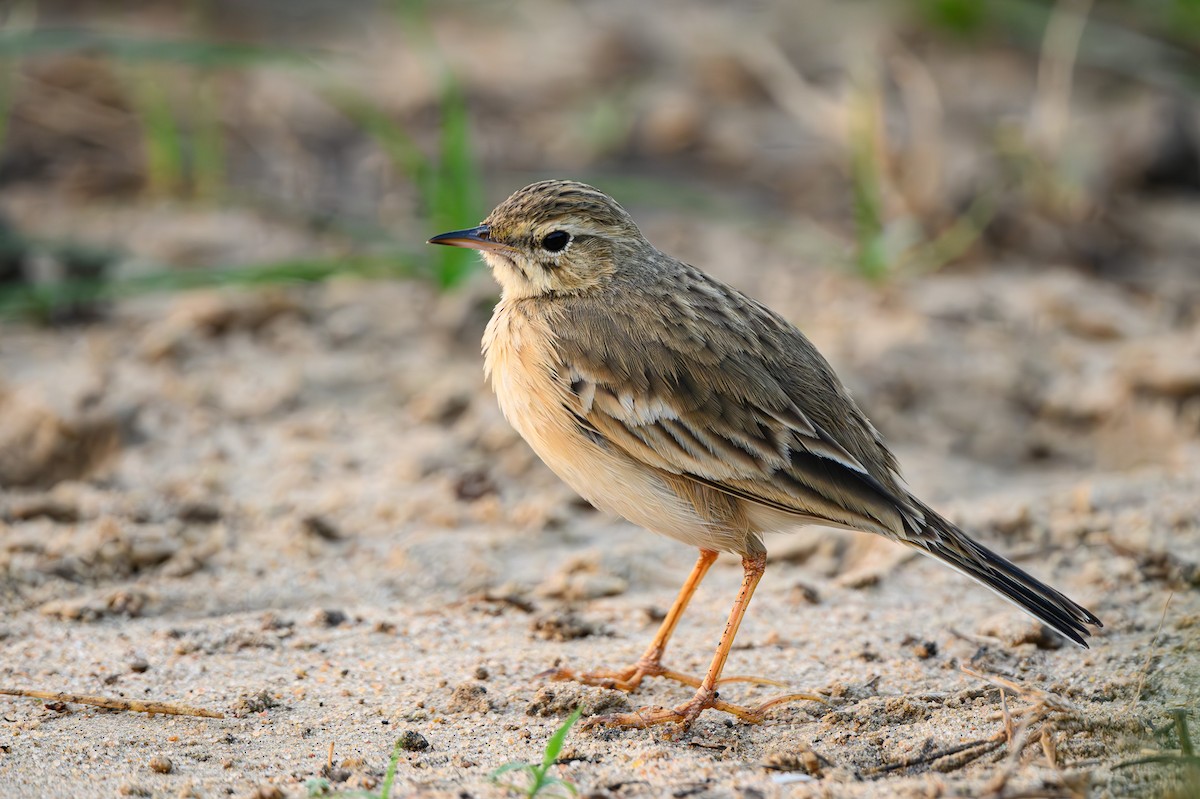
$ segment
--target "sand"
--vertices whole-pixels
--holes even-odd
[[[399,759],[395,796],[503,796],[487,776],[509,760],[538,760],[546,739],[577,703],[589,712],[682,702],[689,689],[661,679],[649,679],[635,695],[540,680],[548,667],[624,666],[636,659],[693,561],[694,552],[585,507],[547,471],[507,426],[482,381],[475,345],[490,285],[482,278],[463,294],[439,297],[422,284],[345,282],[309,289],[187,295],[126,304],[108,322],[71,333],[8,325],[0,352],[5,441],[10,471],[22,465],[32,484],[0,493],[4,614],[0,634],[0,686],[176,702],[223,713],[224,719],[154,716],[6,697],[0,775],[6,795],[303,796],[311,780],[326,779],[335,790],[377,787],[400,736],[421,736]],[[1177,748],[1168,710],[1196,702],[1200,481],[1193,438],[1171,448],[1171,462],[1124,469],[984,465],[920,441],[940,403],[902,412],[878,389],[866,389],[885,427],[895,427],[912,485],[991,544],[1093,609],[1106,623],[1087,652],[1065,643],[981,588],[880,538],[815,528],[770,540],[771,562],[731,658],[730,673],[761,675],[830,699],[777,707],[762,726],[745,726],[712,711],[674,740],[665,731],[572,731],[556,774],[593,796],[1135,795],[1162,787],[1167,767],[1116,767],[1147,750]],[[970,332],[956,341],[938,329],[960,323],[926,316],[899,357],[849,354],[836,345],[854,336],[823,335],[853,385],[878,386],[906,379],[909,358],[927,364],[927,393],[955,392],[953,359],[968,357]],[[741,576],[735,559],[722,559],[701,589],[670,648],[669,666],[702,672]],[[877,328],[907,329],[914,306],[963,281],[934,278],[892,291],[883,310],[869,287],[826,277],[823,292],[842,294],[838,318],[857,303]],[[1080,423],[979,414],[977,435],[1017,448],[1036,435],[1077,434]],[[1060,348],[1123,350],[1129,342],[1056,339],[1056,346],[1023,350],[1034,338],[999,321],[995,369],[1023,356],[1036,366]],[[722,696],[753,705],[784,689],[734,683]],[[1118,414],[1152,414],[1133,399]]]

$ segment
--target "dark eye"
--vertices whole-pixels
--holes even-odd
[[[571,235],[564,231],[553,231],[545,236],[541,242],[542,248],[549,252],[554,253],[560,252],[571,242]]]

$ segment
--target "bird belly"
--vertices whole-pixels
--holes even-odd
[[[703,520],[690,503],[680,497],[650,469],[564,425],[548,421],[533,428],[517,425],[517,429],[547,466],[583,498],[599,509],[616,514],[639,526],[697,547],[730,551],[738,548],[732,534]]]

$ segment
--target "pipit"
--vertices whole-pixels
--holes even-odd
[[[983,584],[1084,648],[1089,625],[1102,625],[1091,612],[978,543],[907,490],[895,457],[820,353],[798,329],[763,304],[654,248],[619,204],[592,186],[554,179],[529,185],[504,200],[478,227],[438,235],[429,242],[480,250],[503,291],[482,341],[486,370],[507,420],[558,476],[591,503],[645,528],[700,548],[699,559],[644,655],[630,668],[577,673],[561,668],[548,676],[633,691],[648,676],[665,676],[696,687],[694,697],[673,709],[653,708],[593,720],[601,724],[641,727],[673,722],[686,729],[703,709],[716,708],[755,724],[771,706],[810,695],[790,694],[749,709],[721,701],[717,692],[730,648],[767,560],[762,534],[810,523],[872,532],[916,548]],[[695,590],[720,551],[741,556],[745,576],[712,661],[702,681],[662,666],[666,646]]]

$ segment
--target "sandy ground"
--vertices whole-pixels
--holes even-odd
[[[7,796],[90,795],[202,796],[305,795],[307,780],[325,777],[336,790],[377,786],[397,736],[417,732],[429,746],[400,757],[396,796],[504,796],[487,775],[511,759],[538,760],[545,740],[576,703],[590,711],[683,701],[686,688],[652,679],[635,696],[540,681],[534,675],[558,663],[592,667],[633,662],[691,564],[694,552],[586,508],[539,463],[503,421],[482,381],[476,347],[492,289],[483,275],[464,292],[439,297],[424,285],[345,282],[307,289],[188,295],[123,304],[109,321],[70,334],[8,324],[0,341],[4,469],[30,486],[0,493],[3,623],[0,627],[0,684],[9,687],[171,701],[225,713],[224,720],[155,716],[5,698],[0,776]],[[1088,652],[1066,644],[951,571],[868,536],[813,529],[771,542],[773,556],[730,667],[831,696],[779,708],[758,728],[711,711],[677,741],[658,731],[573,732],[559,774],[594,796],[1115,796],[1148,795],[1169,785],[1170,767],[1115,768],[1144,750],[1177,748],[1168,710],[1197,704],[1200,482],[1195,439],[1179,435],[1191,419],[1165,410],[1127,354],[1141,338],[1072,336],[1052,311],[1032,334],[1019,316],[1090,289],[1069,272],[1021,276],[1011,304],[994,278],[932,277],[880,293],[856,281],[812,269],[790,278],[816,291],[776,294],[794,318],[803,318],[898,446],[913,485],[1017,561],[1094,609],[1106,624]],[[723,559],[700,591],[671,648],[671,666],[702,671],[741,574]],[[1096,376],[1083,369],[1053,373],[1057,358],[1111,365],[1092,420],[1021,410],[1020,392],[1081,393]],[[971,297],[994,308],[987,325],[932,310]],[[1007,745],[1000,690],[963,667],[1018,685],[1006,701],[1021,751]],[[1009,465],[1006,454],[1061,442],[1069,455]],[[724,695],[753,704],[779,689],[731,684]],[[1009,371],[1046,372],[1052,385],[1008,380]],[[970,364],[977,336],[992,340],[986,365]],[[1160,455],[1153,464],[1133,450],[1136,441]],[[961,405],[980,409],[965,421],[954,417]],[[991,380],[1008,394],[987,400]],[[921,400],[968,390],[952,401]]]
[[[1109,48],[1100,68],[1081,55],[1073,95],[1047,105],[1039,90],[1038,39],[963,45],[892,21],[883,4],[801,3],[613,3],[431,4],[429,29],[405,30],[372,4],[298,3],[294,27],[277,25],[267,4],[212,3],[203,35],[312,47],[304,67],[225,69],[211,83],[227,145],[226,205],[175,196],[147,176],[129,67],[86,54],[47,55],[21,66],[0,156],[0,213],[23,237],[119,250],[116,275],[374,252],[375,236],[416,251],[431,233],[416,188],[326,90],[352,88],[435,153],[439,135],[442,58],[462,80],[489,204],[539,176],[587,178],[625,202],[653,243],[774,305],[818,343],[898,453],[915,491],[999,551],[1092,609],[1106,622],[1087,651],[1066,645],[1006,604],[947,569],[872,537],[812,528],[768,541],[772,556],[728,668],[830,697],[778,707],[754,728],[712,711],[676,740],[661,731],[572,731],[555,773],[591,797],[1197,797],[1200,778],[1175,764],[1127,765],[1183,747],[1173,710],[1200,730],[1200,233],[1195,186],[1152,194],[1187,162],[1187,137],[1169,126],[1196,104],[1171,88],[1171,60]],[[483,380],[478,344],[497,289],[485,273],[446,295],[424,282],[337,280],[314,286],[145,296],[94,310],[90,323],[56,327],[0,320],[0,687],[174,702],[225,714],[222,719],[143,714],[0,696],[0,796],[274,797],[378,789],[395,742],[404,740],[393,796],[503,797],[488,774],[510,760],[539,761],[546,740],[575,705],[589,713],[683,702],[689,690],[654,678],[633,695],[538,680],[548,667],[624,666],[640,655],[696,554],[588,508],[554,478],[503,421]],[[913,268],[873,285],[845,268],[855,233],[846,144],[830,134],[862,101],[863,54],[876,54],[894,183],[883,200],[891,234],[944,230],[982,197],[995,209],[972,251],[939,271]],[[737,563],[722,559],[701,588],[669,649],[668,665],[690,673],[704,670],[741,577]],[[198,18],[167,3],[45,3],[35,5],[49,25],[92,12],[108,29],[174,37]],[[1003,147],[1040,112],[1068,111],[1058,161]],[[187,110],[195,74],[181,67],[153,73]],[[786,689],[733,683],[722,695],[752,705]]]

